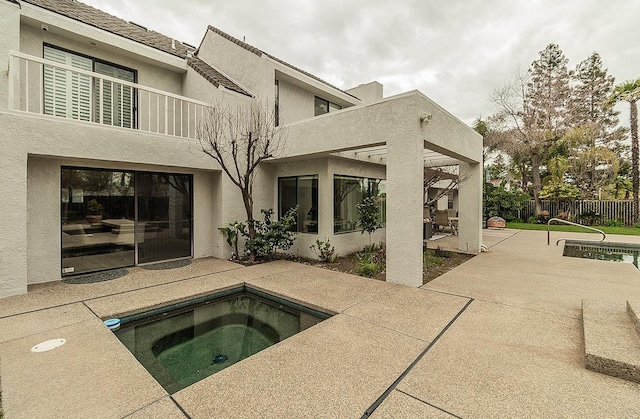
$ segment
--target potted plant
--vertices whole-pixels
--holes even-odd
[[[96,224],[101,222],[102,218],[102,213],[105,207],[99,203],[96,199],[92,199],[87,202],[87,213],[86,217],[87,221],[91,224]]]

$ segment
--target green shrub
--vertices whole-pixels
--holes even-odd
[[[579,223],[585,225],[590,226],[601,223],[601,215],[595,211],[589,210],[590,211],[585,211],[578,215],[577,218]]]
[[[384,249],[384,242],[379,242],[378,244],[374,243],[370,245],[365,245],[363,251],[366,252],[372,253],[379,252]]]
[[[380,221],[380,209],[376,200],[374,197],[368,197],[363,199],[360,203],[356,204],[356,208],[359,216],[357,223],[361,230],[361,235],[366,231],[369,236],[369,245],[371,249],[371,234],[381,227],[382,225]]]
[[[384,270],[384,261],[379,260],[374,253],[368,252],[362,252],[357,255],[358,259],[358,263],[356,267],[356,274],[363,276],[372,277]]]
[[[527,223],[532,224],[537,224],[538,222],[538,221],[537,217],[533,216],[532,216],[527,219]]]
[[[247,239],[245,243],[245,253],[248,254],[251,250],[255,250],[255,255],[259,257],[272,257],[277,249],[288,250],[293,244],[297,233],[290,230],[296,223],[296,214],[299,206],[296,206],[287,211],[278,221],[272,221],[271,217],[275,212],[271,209],[260,209],[264,217],[264,221],[256,220],[252,220],[256,233],[255,239],[250,240],[247,228],[240,232]]]
[[[623,227],[623,225],[622,221],[618,220],[609,220],[605,221],[604,225],[608,227]]]
[[[228,227],[221,227],[217,229],[225,235],[226,242],[234,249],[234,253],[232,255],[232,260],[240,257],[238,250],[238,238],[241,233],[242,235],[246,226],[242,223],[235,221],[234,223],[230,223]]]
[[[320,261],[328,263],[333,261],[336,257],[335,248],[330,243],[330,241],[327,237],[326,240],[317,239],[315,244],[311,245],[310,248],[318,257]]]
[[[511,221],[517,218],[519,210],[524,209],[530,199],[529,195],[517,190],[506,191],[503,186],[495,186],[489,183],[484,183],[483,192],[484,214],[486,219],[495,216],[499,216],[507,221]]]

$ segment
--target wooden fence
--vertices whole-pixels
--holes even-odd
[[[587,200],[568,202],[562,202],[558,203],[554,201],[542,200],[542,210],[549,211],[550,217],[556,217],[562,212],[568,213],[568,220],[579,222],[588,217],[600,223],[605,223],[612,220],[617,220],[628,226],[634,225],[637,220],[633,220],[633,201],[624,200],[616,201],[592,200]],[[519,211],[519,218],[524,221],[535,216],[535,201],[531,200],[523,210]]]

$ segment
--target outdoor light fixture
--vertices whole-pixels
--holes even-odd
[[[423,112],[420,116],[420,122],[426,124],[430,123],[429,122],[432,118],[432,114],[429,114],[425,112]]]

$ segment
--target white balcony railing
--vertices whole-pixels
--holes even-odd
[[[18,52],[10,51],[8,105],[10,110],[60,117],[185,138],[196,138],[199,121],[206,117],[210,109],[209,104],[164,91],[78,68]]]

